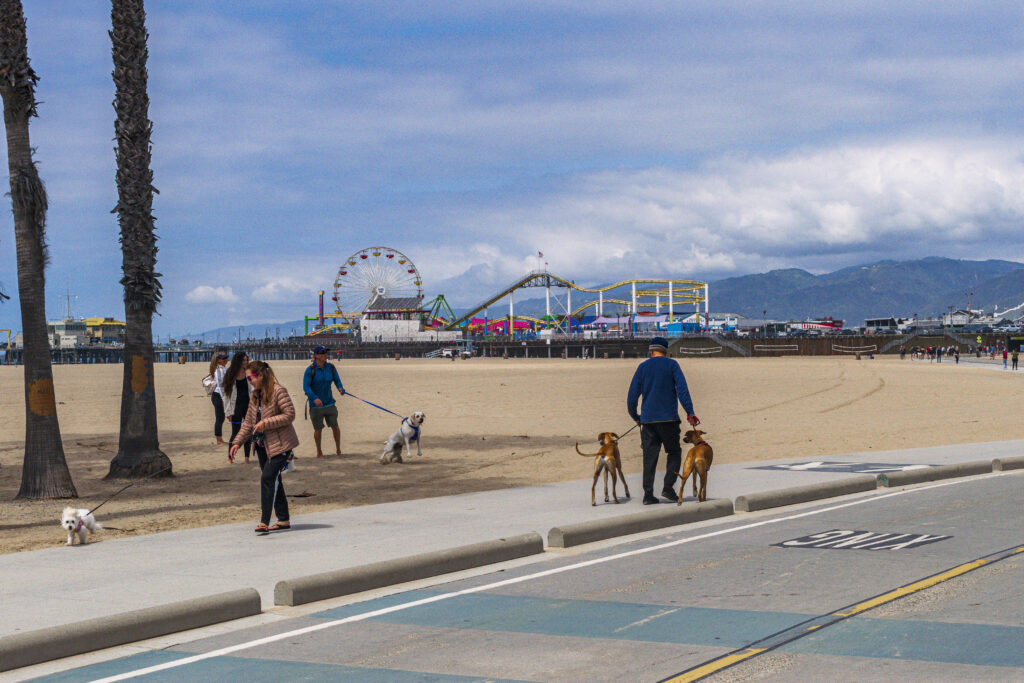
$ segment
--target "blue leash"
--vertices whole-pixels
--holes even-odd
[[[378,409],[404,419],[404,416],[387,409],[374,403],[365,400],[346,391],[344,395],[352,397]]]

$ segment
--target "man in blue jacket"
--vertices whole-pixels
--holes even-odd
[[[332,392],[332,384],[336,385],[341,395],[345,395],[345,391],[336,368],[327,361],[327,350],[323,345],[314,348],[314,360],[306,370],[303,379],[303,388],[308,400],[310,417],[314,428],[314,439],[318,458],[324,457],[321,445],[322,432],[325,421],[332,430],[336,446],[336,455],[341,457],[340,438],[340,429],[338,423],[338,411]]]
[[[655,337],[650,341],[649,349],[651,357],[639,365],[630,384],[627,400],[628,411],[633,420],[641,425],[641,441],[643,456],[643,505],[660,503],[653,493],[655,473],[660,450],[663,445],[666,452],[666,468],[662,496],[674,502],[678,500],[673,488],[681,467],[680,420],[676,401],[685,408],[688,423],[693,427],[700,423],[694,412],[686,381],[678,363],[667,356],[668,341],[661,337]],[[642,412],[637,414],[637,403],[642,396]]]

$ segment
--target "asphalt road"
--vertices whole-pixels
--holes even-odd
[[[1010,472],[839,499],[767,513],[738,515],[726,521],[571,553],[547,553],[542,560],[471,578],[348,605],[59,673],[37,681],[125,680],[170,681],[424,681],[445,680],[558,681],[636,681],[691,680],[706,673],[713,682],[766,678],[784,681],[829,680],[1024,680],[1024,472]]]

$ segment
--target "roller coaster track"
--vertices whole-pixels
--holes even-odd
[[[466,313],[449,323],[445,329],[451,330],[460,326],[485,309],[521,288],[530,287],[564,287],[586,293],[604,293],[627,285],[646,284],[662,286],[654,289],[638,289],[636,293],[638,297],[669,296],[668,284],[672,285],[672,305],[700,303],[704,301],[703,289],[707,284],[701,281],[649,278],[628,279],[607,286],[592,288],[584,287],[546,271],[532,271],[473,307]],[[590,307],[598,305],[599,301],[595,300],[584,303],[573,310],[569,315],[576,316]],[[631,301],[617,299],[604,299],[603,303],[632,305]],[[637,307],[654,307],[659,304],[653,302],[637,302]],[[539,320],[526,316],[513,316],[522,319]],[[667,301],[660,305],[669,305]]]

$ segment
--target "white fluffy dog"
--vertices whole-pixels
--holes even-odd
[[[103,528],[102,526],[87,509],[77,509],[70,507],[66,507],[63,511],[61,518],[61,525],[67,532],[67,545],[73,545],[74,537],[77,534],[80,544],[85,544],[88,532],[95,533]]]
[[[391,462],[403,462],[402,453],[404,449],[407,456],[411,456],[411,442],[415,442],[417,447],[417,456],[422,456],[420,444],[420,429],[426,415],[421,411],[416,411],[410,417],[404,418],[399,429],[391,435],[385,443],[385,447],[380,459],[380,464],[387,464]]]

